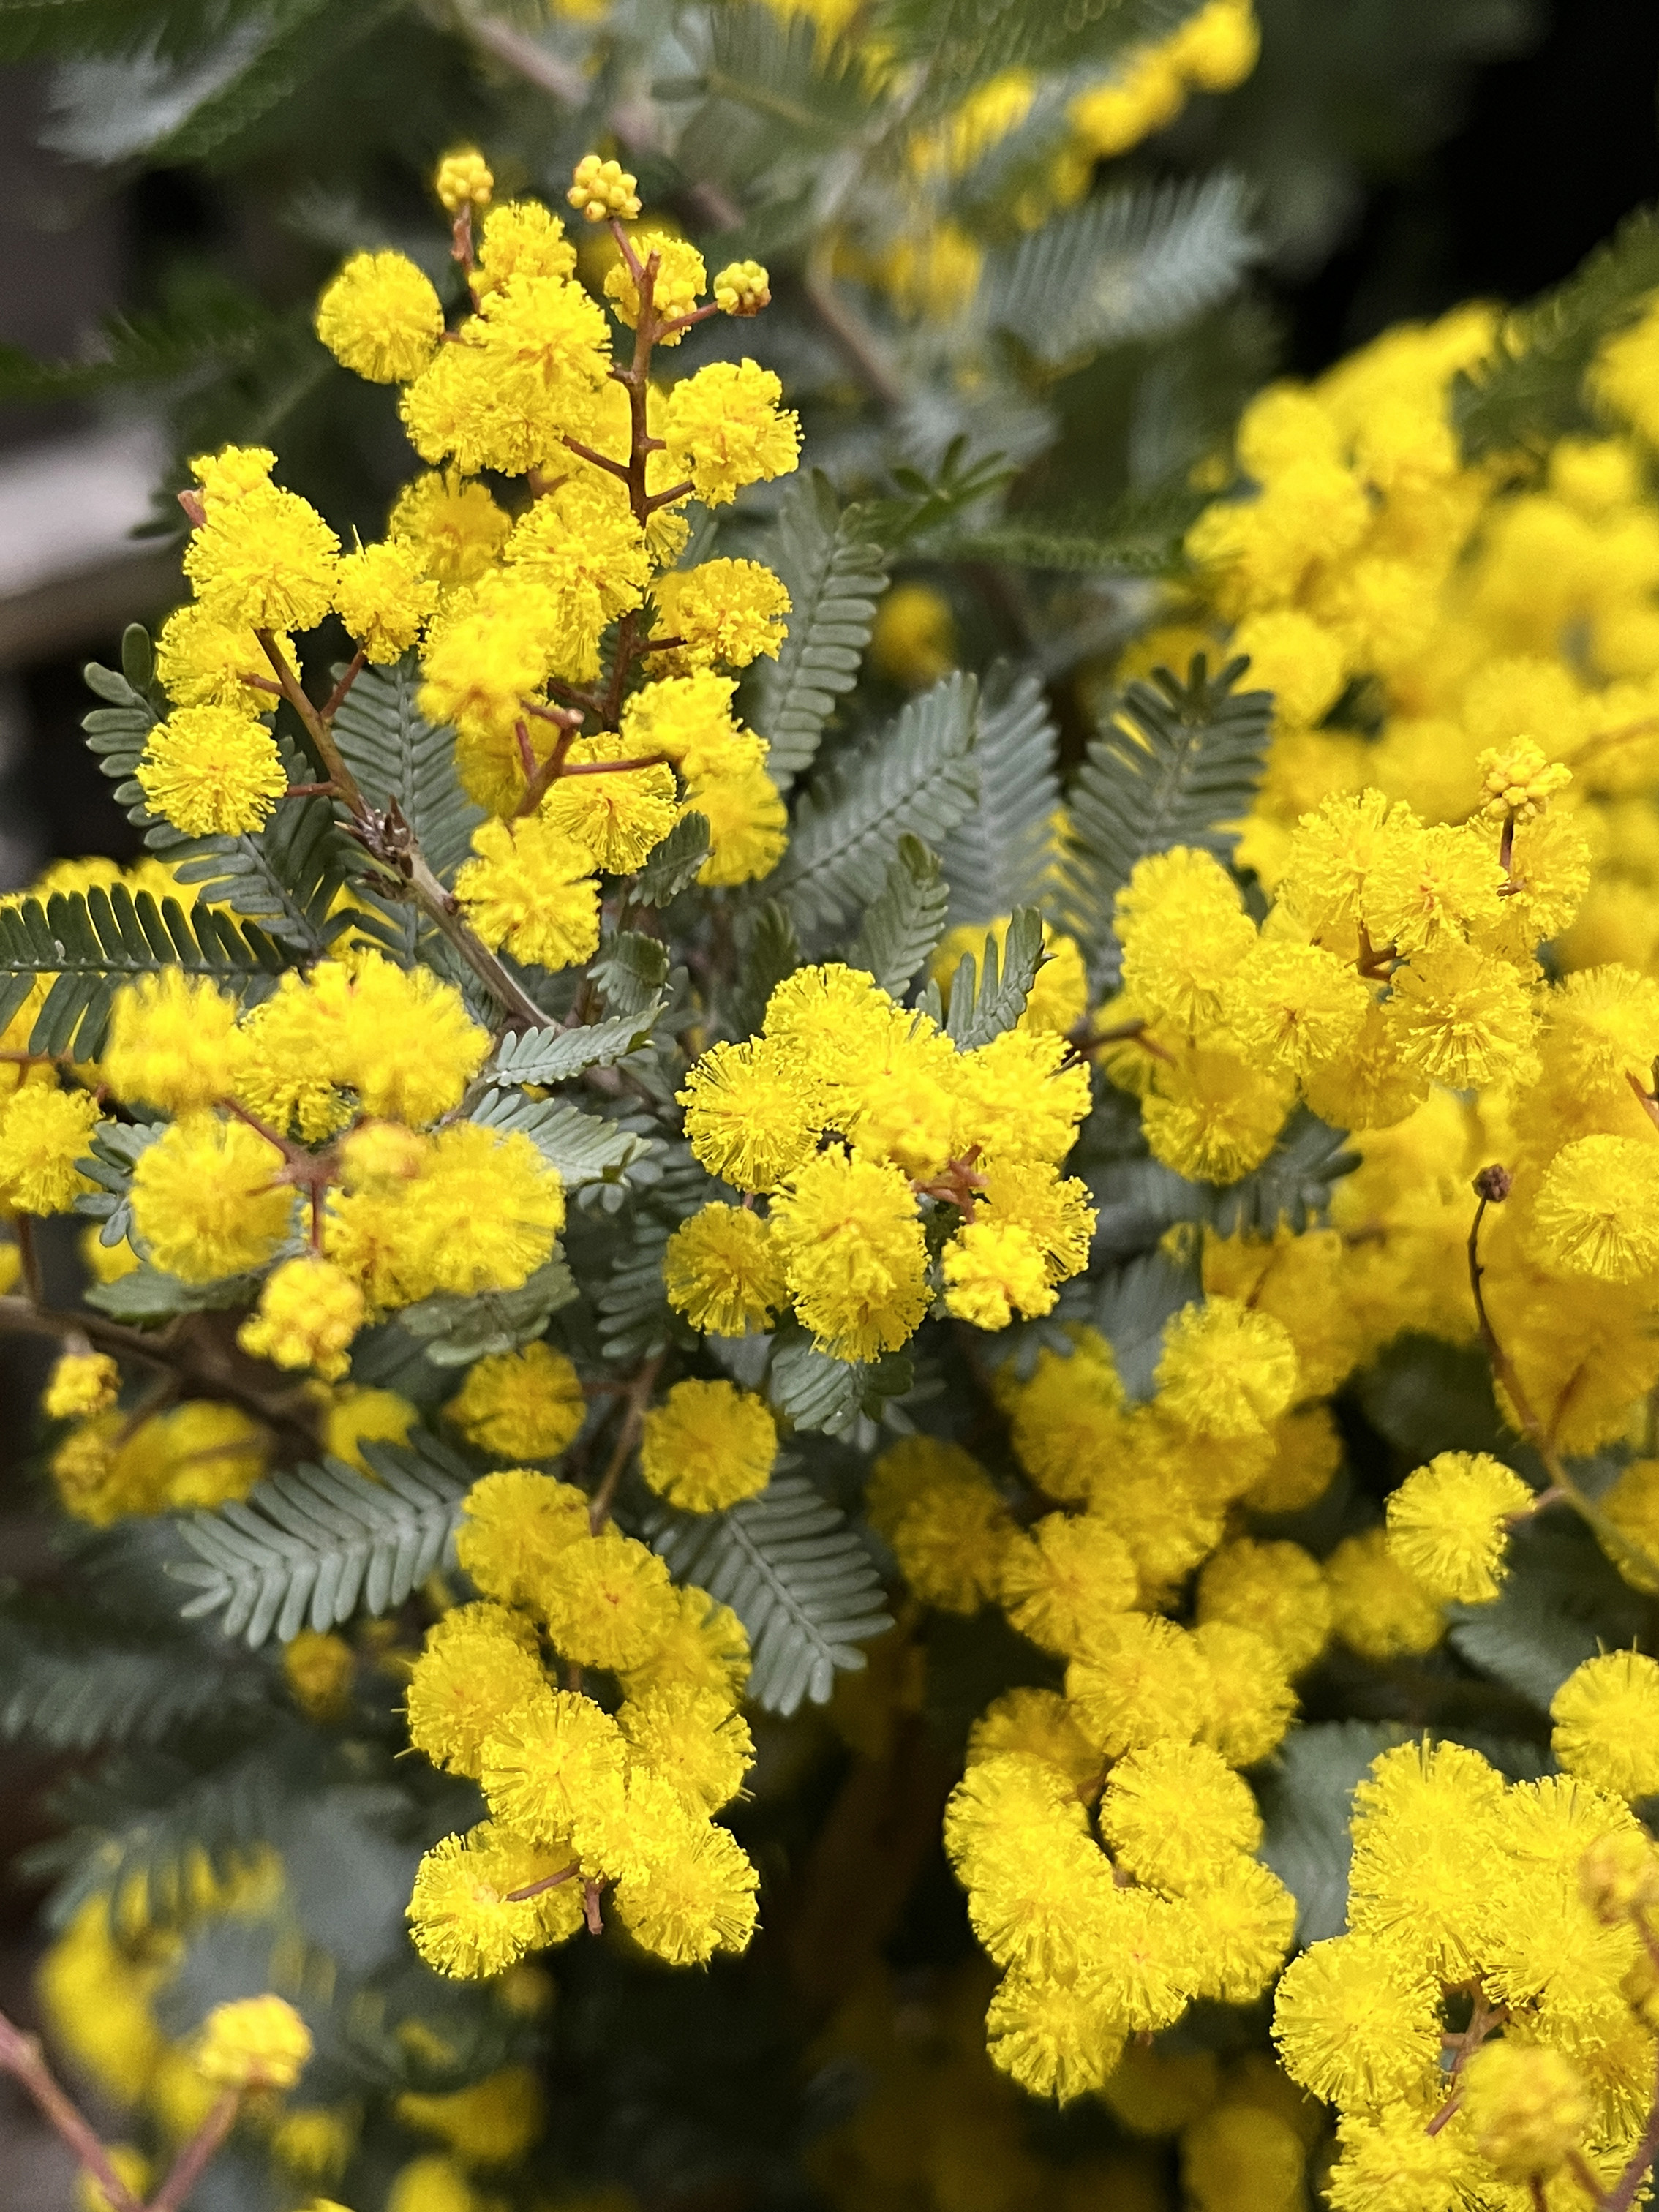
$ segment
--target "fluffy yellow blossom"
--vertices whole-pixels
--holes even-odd
[[[1435,1986],[1395,1948],[1367,1936],[1352,1933],[1316,1943],[1292,1962],[1279,1982],[1274,2006],[1273,2034],[1289,2076],[1315,2095],[1344,2103],[1381,2104],[1393,2098],[1424,2094],[1438,2066],[1440,2032]]]
[[[289,782],[274,738],[267,726],[240,706],[204,705],[179,708],[153,732],[137,771],[137,781],[151,810],[190,835],[241,835],[262,828]]]
[[[1157,1376],[1161,1404],[1185,1426],[1200,1434],[1223,1439],[1263,1435],[1288,1406],[1296,1392],[1297,1370],[1294,1343],[1282,1322],[1229,1298],[1211,1297],[1201,1306],[1185,1306],[1167,1325]]]
[[[1430,1650],[1439,1640],[1445,1626],[1443,1611],[1398,1563],[1383,1529],[1378,1528],[1344,1540],[1324,1562],[1325,1583],[1330,1598],[1332,1631],[1362,1657],[1379,1662]]]
[[[743,668],[762,656],[778,657],[791,605],[789,593],[774,572],[757,562],[720,558],[659,577],[652,589],[659,616],[653,632],[679,640],[678,645],[652,659],[673,670],[706,668],[716,663]],[[638,708],[655,706],[655,693],[635,694]]]
[[[882,673],[912,690],[921,690],[937,682],[957,665],[960,651],[954,616],[949,600],[932,585],[912,580],[892,585],[879,601],[871,641],[872,657]]]
[[[1199,1624],[1224,1622],[1253,1630],[1275,1650],[1287,1674],[1294,1676],[1313,1662],[1323,1649],[1330,1632],[1333,1603],[1319,1563],[1296,1544],[1240,1538],[1218,1548],[1204,1565],[1197,1583],[1196,1612]]]
[[[585,1493],[571,1485],[529,1469],[514,1468],[482,1477],[467,1492],[456,1540],[459,1562],[486,1596],[505,1604],[531,1605],[537,1600],[562,1552],[589,1533],[589,1502]]]
[[[471,1366],[460,1389],[445,1407],[446,1415],[475,1446],[497,1457],[518,1461],[551,1458],[566,1449],[581,1426],[586,1409],[580,1381],[570,1360],[544,1343],[536,1341],[516,1352],[484,1356]]]
[[[1553,2174],[1582,2142],[1590,2125],[1594,2109],[1588,2087],[1576,2067],[1557,2050],[1506,2039],[1486,2044],[1471,2059],[1463,2075],[1463,2107],[1482,2156],[1504,2181],[1523,2183]]]
[[[808,1156],[815,1139],[813,1110],[798,1060],[780,1045],[764,1037],[740,1044],[718,1043],[694,1064],[678,1100],[685,1109],[685,1133],[696,1157],[709,1173],[743,1190],[764,1191],[775,1188]]]
[[[550,1638],[565,1656],[579,1663],[625,1672],[647,1662],[673,1624],[674,1602],[665,1564],[644,1546],[607,1528],[599,1536],[561,1553],[538,1595]]]
[[[1388,1498],[1388,1544],[1391,1556],[1431,1600],[1480,1603],[1495,1598],[1504,1573],[1509,1522],[1530,1510],[1534,1495],[1519,1476],[1487,1454],[1446,1452],[1415,1471]]]
[[[672,830],[678,817],[672,771],[663,763],[592,775],[566,774],[556,780],[542,804],[543,821],[590,853],[592,865],[618,874],[637,868],[654,845]],[[625,737],[611,735],[575,741],[566,757],[570,769],[636,758]]]
[[[361,549],[342,560],[337,574],[335,605],[342,623],[372,665],[395,662],[416,642],[438,600],[438,583],[426,573],[418,547],[396,537]]]
[[[400,491],[389,519],[387,536],[414,549],[434,581],[445,592],[475,582],[501,550],[512,526],[511,519],[497,506],[483,485],[466,481],[455,471],[424,473]]]
[[[342,1637],[307,1629],[301,1631],[283,1647],[283,1678],[306,1712],[320,1720],[338,1719],[346,1709],[356,1667],[356,1656],[350,1645]]]
[[[764,1489],[778,1451],[776,1427],[763,1400],[726,1382],[687,1380],[673,1385],[664,1403],[647,1414],[641,1435],[639,1464],[647,1483],[672,1504],[696,1513],[723,1509]]]
[[[153,1104],[176,1114],[224,1099],[234,1085],[230,1073],[238,1044],[236,1003],[209,978],[188,975],[178,968],[166,967],[141,977],[116,994],[102,1064],[106,1079],[118,1096],[131,1103]]]
[[[314,322],[319,338],[345,368],[372,382],[406,382],[428,364],[443,334],[443,312],[436,291],[422,271],[404,254],[390,252],[356,253],[322,294]]]
[[[51,1420],[82,1419],[102,1413],[114,1404],[120,1387],[118,1364],[107,1355],[95,1352],[70,1352],[62,1355],[53,1364],[42,1399],[42,1410]]]
[[[538,1698],[545,1686],[541,1667],[521,1632],[519,1618],[498,1604],[486,1602],[459,1608],[446,1616],[427,1637],[426,1647],[410,1673],[406,1700],[410,1743],[436,1765],[477,1778],[485,1741],[501,1717]]]
[[[495,819],[483,821],[472,835],[473,855],[456,874],[455,894],[486,946],[506,951],[517,960],[556,970],[591,959],[599,942],[599,890],[593,855],[588,846],[543,815],[510,822]]]
[[[208,2015],[193,2054],[196,2069],[207,2081],[224,2088],[292,2088],[312,2054],[313,2039],[301,2015],[285,2001],[272,1995],[218,2005]]]
[[[1565,1274],[1616,1283],[1629,1283],[1659,1268],[1659,1146],[1610,1134],[1585,1137],[1564,1147],[1547,1169],[1534,1200],[1534,1216],[1542,1256]]]
[[[337,1380],[349,1370],[349,1346],[365,1317],[366,1304],[360,1286],[328,1261],[313,1255],[284,1261],[264,1280],[256,1312],[242,1323],[236,1340],[244,1350],[287,1368],[309,1367],[327,1380]]]
[[[688,240],[654,231],[636,231],[629,241],[642,272],[654,255],[658,263],[653,279],[653,307],[659,321],[672,321],[693,312],[708,280],[702,256]],[[604,288],[620,319],[630,329],[638,326],[640,294],[632,267],[625,256],[618,256],[606,273]],[[656,343],[671,345],[679,343],[684,331],[669,331],[659,336]]]
[[[719,1692],[702,1687],[647,1691],[625,1701],[616,1717],[633,1756],[673,1780],[678,1787],[712,1814],[737,1795],[755,1755],[749,1725]]]
[[[1638,1800],[1659,1792],[1659,1662],[1634,1651],[1607,1653],[1583,1662],[1559,1689],[1549,1710],[1555,1724],[1551,1745],[1562,1765],[1571,1773],[1622,1797]]]
[[[248,678],[270,679],[270,665],[261,644],[251,628],[231,626],[212,620],[200,605],[187,603],[167,617],[156,641],[156,672],[159,682],[175,708],[211,706],[241,708],[252,714],[264,711],[269,700]],[[291,665],[294,658],[292,641],[279,635],[274,642]]]
[[[834,1357],[862,1359],[902,1345],[927,1310],[926,1249],[917,1202],[902,1172],[831,1147],[801,1165],[772,1201],[771,1227],[799,1319]]]
[[[738,1336],[769,1328],[787,1296],[781,1259],[773,1248],[769,1224],[754,1212],[714,1202],[684,1221],[671,1236],[664,1255],[665,1286],[669,1303],[697,1328],[719,1335]]]
[[[90,1187],[76,1164],[85,1155],[100,1118],[96,1102],[88,1093],[58,1090],[44,1084],[30,1083],[13,1093],[0,1107],[0,1204],[23,1213],[43,1216],[69,1211],[77,1196]]]
[[[207,616],[225,625],[284,630],[313,629],[331,610],[337,569],[338,539],[313,508],[297,495],[263,482],[230,502],[209,498],[206,522],[194,532],[184,557],[185,570]]]
[[[1109,1615],[1127,1610],[1135,1601],[1138,1580],[1133,1559],[1121,1537],[1103,1519],[1091,1516],[1070,1516],[1057,1513],[1045,1516],[1018,1544],[1009,1546],[1003,1559],[999,1594],[1012,1626],[1044,1647],[1065,1656],[1083,1648],[1089,1636]]]
[[[290,1230],[295,1200],[292,1188],[278,1180],[284,1162],[273,1145],[244,1123],[200,1111],[180,1117],[141,1154],[132,1177],[132,1213],[137,1235],[157,1267],[187,1282],[207,1282],[268,1264]]]
[[[422,1960],[439,1972],[459,1978],[494,1977],[515,1963],[528,1950],[567,1938],[582,1923],[580,1882],[572,1878],[543,1889],[537,1886],[576,1865],[568,1845],[545,1850],[486,1820],[467,1834],[446,1836],[424,1856],[416,1874],[408,1911],[411,1938]],[[536,1888],[534,1897],[516,1899],[514,1892]]]
[[[745,357],[740,363],[713,362],[672,386],[663,417],[663,430],[672,465],[689,477],[695,496],[713,507],[730,502],[743,486],[791,472],[796,465],[799,443],[799,422],[793,412],[779,409],[782,386],[775,374]]]

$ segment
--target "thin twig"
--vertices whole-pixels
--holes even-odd
[[[92,2173],[116,2212],[141,2212],[140,2203],[113,2167],[106,2148],[94,2129],[47,2069],[37,2039],[22,2033],[8,2017],[0,2013],[0,2069],[12,2074],[84,2167]]]
[[[629,1458],[638,1441],[650,1395],[666,1355],[660,1352],[647,1362],[627,1387],[625,1407],[613,1451],[590,1505],[590,1531],[597,1536],[610,1517],[617,1489]]]
[[[194,2136],[184,2146],[148,2212],[179,2212],[201,2175],[222,2145],[235,2121],[241,2100],[241,2092],[229,2088],[216,2101]]]
[[[562,1885],[578,1875],[580,1870],[579,1863],[575,1863],[558,1873],[541,1879],[520,1888],[507,1893],[505,1901],[516,1903],[529,1900]]]

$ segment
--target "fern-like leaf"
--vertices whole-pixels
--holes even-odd
[[[122,1743],[155,1743],[183,1726],[263,1700],[264,1684],[257,1674],[228,1670],[197,1638],[158,1632],[154,1624],[132,1628],[18,1599],[0,1613],[0,1737],[33,1739],[59,1750],[82,1751]]]
[[[772,990],[801,964],[801,951],[793,919],[785,907],[772,899],[756,908],[742,944],[742,960],[733,1009],[738,1034],[749,1036],[760,1029]]]
[[[1219,1234],[1228,1237],[1243,1234],[1272,1237],[1282,1222],[1297,1234],[1325,1218],[1333,1185],[1358,1165],[1359,1155],[1348,1150],[1346,1133],[1331,1128],[1304,1104],[1290,1115],[1267,1159],[1249,1175],[1218,1193],[1211,1216]]]
[[[525,1085],[548,1086],[570,1079],[587,1068],[609,1066],[646,1044],[664,1003],[659,998],[650,1000],[641,1011],[568,1030],[538,1028],[518,1032],[503,1038],[483,1079],[501,1088]]]
[[[653,1139],[617,1123],[586,1114],[563,1100],[530,1100],[517,1091],[499,1091],[489,1095],[469,1117],[476,1123],[506,1132],[520,1131],[528,1134],[569,1189],[599,1182],[618,1182],[635,1162],[644,1159],[656,1149]]]
[[[649,854],[640,871],[631,896],[635,903],[659,908],[667,906],[696,876],[708,855],[712,841],[708,817],[695,810],[684,814],[668,834]]]
[[[1160,668],[1149,683],[1132,682],[1109,713],[1069,795],[1072,842],[1064,866],[1060,898],[1067,927],[1093,954],[1096,964],[1110,980],[1117,959],[1112,930],[1114,900],[1139,860],[1180,843],[1227,855],[1237,842],[1236,823],[1249,811],[1261,774],[1271,722],[1272,695],[1264,691],[1236,692],[1233,688],[1246,663],[1231,661],[1211,679],[1202,654],[1194,656],[1185,684]]]
[[[935,848],[971,809],[975,792],[971,760],[975,724],[975,679],[957,672],[908,705],[872,743],[803,799],[787,856],[771,883],[805,932],[842,926],[882,892],[887,867],[901,837],[908,832]]]
[[[1468,459],[1515,447],[1540,448],[1590,421],[1583,391],[1583,378],[1601,343],[1644,311],[1659,284],[1659,210],[1647,209],[1627,216],[1612,240],[1598,246],[1568,282],[1519,314],[1501,319],[1488,360],[1457,376],[1452,410]]]
[[[442,1560],[474,1473],[468,1464],[436,1439],[424,1438],[418,1449],[371,1443],[362,1447],[379,1481],[333,1458],[277,1474],[258,1486],[246,1500],[180,1519],[180,1531],[198,1559],[174,1565],[170,1571],[198,1592],[183,1608],[184,1619],[217,1615],[223,1632],[258,1647],[273,1636],[286,1643],[306,1626],[325,1632],[362,1608],[377,1616],[399,1604]]]
[[[901,1000],[944,933],[950,894],[938,859],[921,840],[907,836],[900,839],[880,894],[869,908],[847,957],[853,966],[869,971],[882,988]]]
[[[869,536],[862,509],[842,508],[827,478],[815,471],[791,485],[781,504],[768,557],[789,592],[792,605],[787,634],[776,662],[763,661],[752,678],[757,700],[749,719],[769,743],[768,774],[784,793],[811,766],[837,699],[853,688],[871,635],[876,605],[888,582],[881,549]]]
[[[82,893],[53,894],[44,907],[37,898],[0,909],[0,1026],[11,1019],[41,976],[55,977],[31,1031],[30,1052],[94,1060],[102,1049],[113,996],[119,985],[168,966],[210,977],[240,996],[264,995],[283,963],[277,948],[257,927],[234,923],[212,907],[198,907],[188,915],[174,898],[158,903],[147,890],[133,894],[120,884]]]
[[[1042,956],[1042,922],[1039,909],[1027,907],[1014,911],[1000,954],[994,937],[987,935],[981,960],[964,953],[952,980],[946,1030],[960,1050],[968,1051],[987,1043],[1014,1025],[1023,1013]]]
[[[973,763],[977,790],[975,806],[947,836],[939,857],[950,890],[950,924],[985,926],[1041,897],[1049,867],[1050,823],[1060,800],[1057,762],[1058,734],[1040,684],[1029,672],[1012,676],[1004,668],[992,672],[981,703]]]
[[[1039,361],[1051,367],[1079,361],[1107,347],[1164,337],[1224,299],[1236,287],[1257,249],[1243,220],[1243,189],[1239,179],[1224,173],[1199,181],[1130,186],[1097,198],[1056,218],[996,258],[988,274],[986,313],[993,325],[1015,334]]]
[[[674,1516],[654,1529],[652,1540],[680,1582],[696,1583],[732,1607],[748,1632],[754,1662],[747,1693],[765,1709],[787,1717],[807,1698],[822,1705],[831,1694],[836,1672],[860,1670],[866,1662],[860,1647],[890,1626],[877,1570],[856,1532],[804,1476],[777,1475],[761,1494],[717,1515]]]
[[[471,1296],[437,1293],[404,1310],[398,1317],[401,1328],[421,1344],[429,1362],[439,1367],[465,1366],[481,1358],[512,1351],[542,1336],[554,1312],[577,1298],[578,1288],[563,1259],[556,1255],[516,1290],[489,1291]]]

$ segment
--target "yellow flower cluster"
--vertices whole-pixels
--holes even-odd
[[[1578,1747],[1640,1757],[1624,1778],[1645,1791],[1656,1778],[1650,1749],[1659,1669],[1649,1660],[1638,1702],[1591,1674],[1617,1660],[1594,1660],[1565,1686],[1557,1704],[1571,1716],[1556,1736],[1568,1774],[1510,1784],[1477,1752],[1455,1744],[1407,1745],[1379,1756],[1356,1792],[1347,1930],[1307,1950],[1283,1974],[1275,2002],[1274,2034],[1291,2080],[1336,2106],[1339,2154],[1326,2187],[1334,2212],[1395,2212],[1406,2205],[1523,2202],[1565,2203],[1613,2191],[1641,2137],[1652,2098],[1656,2037],[1653,1905],[1659,1898],[1659,1851],[1617,1793],[1587,1778]]]
[[[666,1260],[670,1299],[699,1328],[766,1328],[787,1302],[823,1349],[843,1359],[866,1359],[905,1343],[933,1304],[985,1330],[1051,1310],[1059,1284],[1085,1267],[1095,1217],[1084,1185],[1058,1171],[1091,1100],[1087,1074],[1053,1030],[1015,1030],[963,1053],[929,1016],[901,1007],[863,971],[832,964],[802,968],[775,988],[757,1037],[712,1047],[692,1067],[681,1097],[690,1147],[708,1171],[739,1190],[769,1196],[765,1219],[714,1203],[676,1231]],[[936,1262],[930,1257],[928,1228],[948,1229]]]
[[[743,1951],[756,1927],[757,1875],[733,1837],[712,1817],[738,1795],[754,1750],[737,1705],[749,1669],[746,1638],[734,1615],[695,1588],[675,1589],[661,1560],[640,1542],[593,1522],[586,1494],[552,1476],[515,1467],[483,1477],[467,1495],[459,1558],[484,1598],[445,1614],[428,1633],[407,1692],[410,1741],[436,1764],[479,1782],[489,1817],[469,1832],[446,1837],[422,1859],[408,1911],[416,1947],[432,1966],[453,1977],[495,1976],[526,1954],[601,1924],[601,1897],[611,1894],[617,1919],[642,1948],[676,1965],[704,1963],[718,1950]],[[700,1480],[673,1429],[697,1419],[681,1394],[722,1387],[681,1383],[659,1413],[647,1447]],[[615,1678],[623,1693],[614,1712],[578,1686],[590,1668]],[[696,1449],[720,1453],[705,1416]]]

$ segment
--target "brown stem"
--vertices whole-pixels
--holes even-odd
[[[628,466],[613,459],[567,434],[562,441],[567,448],[619,479],[626,485],[629,481],[629,471]]]
[[[667,489],[650,495],[644,501],[647,516],[660,508],[675,503],[690,495],[694,489],[692,481],[688,479]]]
[[[38,1309],[45,1305],[45,1287],[33,1220],[27,1213],[19,1213],[15,1219],[15,1232],[21,1264],[21,1277],[29,1303]]]
[[[295,799],[315,796],[337,796],[337,787],[330,780],[289,785],[282,796],[289,799]]]
[[[0,2068],[14,2076],[84,2167],[92,2173],[116,2212],[141,2212],[140,2203],[116,2172],[105,2145],[79,2109],[52,2076],[44,2060],[38,2039],[21,2032],[9,2018],[0,2013]]]
[[[325,724],[331,726],[337,714],[366,664],[366,652],[360,647],[355,653],[320,712],[320,718]],[[467,212],[470,222],[470,204]]]
[[[535,813],[553,781],[566,771],[566,759],[575,734],[574,729],[566,726],[562,732],[547,759],[527,774],[525,793],[517,811],[517,817],[523,818]]]
[[[1516,811],[1512,807],[1506,811],[1500,841],[1499,862],[1507,878],[1511,875],[1514,841],[1516,820]]]
[[[1099,1032],[1091,1032],[1085,1026],[1068,1038],[1070,1055],[1076,1060],[1086,1059],[1097,1050],[1121,1042],[1134,1042],[1158,1060],[1174,1066],[1174,1056],[1151,1035],[1146,1021],[1134,1019]]]
[[[526,1901],[550,1891],[570,1880],[580,1873],[580,1863],[574,1863],[560,1872],[507,1893],[505,1901],[511,1902]]]
[[[874,398],[889,409],[899,407],[905,397],[904,386],[889,362],[878,340],[837,290],[830,275],[828,249],[819,248],[810,259],[804,283],[805,295],[818,319]]]
[[[416,848],[411,848],[405,879],[411,898],[462,955],[497,1002],[514,1018],[532,1027],[549,1027],[550,1018],[528,995],[461,918],[456,901],[431,870]]]
[[[1567,2154],[1566,2163],[1592,2206],[1597,2203],[1602,2193],[1602,2184],[1580,2151],[1571,2150]]]
[[[283,696],[301,719],[317,749],[328,775],[353,815],[364,823],[372,820],[372,812],[356,779],[338,750],[329,725],[308,698],[272,630],[263,629],[255,631],[277,678]]]
[[[216,2101],[194,2136],[183,2148],[149,2208],[149,2212],[176,2212],[185,2202],[196,2183],[223,2143],[235,2121],[240,2103],[241,2092],[229,2088]]]
[[[603,1934],[603,1922],[600,1911],[600,1900],[604,1887],[603,1882],[591,1880],[584,1883],[584,1914],[588,1932],[596,1936]]]
[[[626,1405],[612,1454],[590,1504],[590,1531],[597,1536],[610,1517],[618,1485],[628,1460],[638,1441],[650,1395],[666,1355],[660,1352],[647,1362],[626,1388]]]

